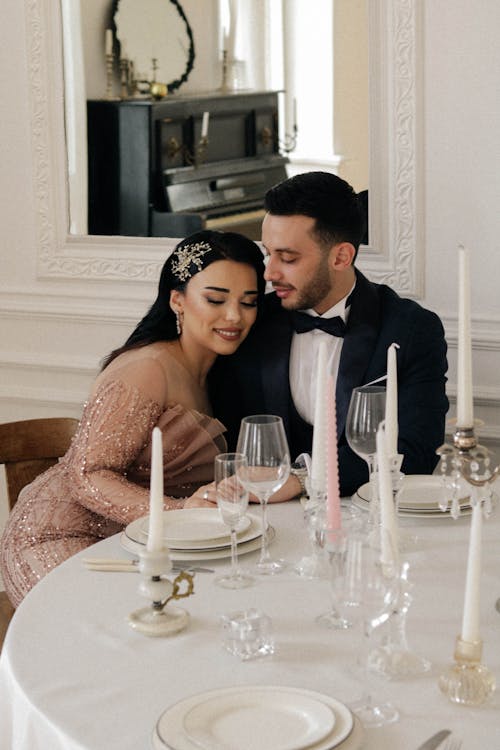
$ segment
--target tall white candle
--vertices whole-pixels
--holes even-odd
[[[147,550],[151,552],[156,552],[162,549],[164,545],[163,538],[163,509],[164,505],[163,486],[163,461],[162,432],[158,427],[154,427],[152,434],[151,469],[150,482],[150,503],[149,522],[147,544]]]
[[[458,314],[458,349],[457,372],[457,427],[467,428],[473,426],[472,365],[470,319],[470,287],[469,256],[468,251],[464,246],[459,246],[459,283]]]
[[[322,492],[326,492],[327,470],[326,456],[327,448],[327,386],[328,374],[327,370],[328,362],[328,345],[326,341],[321,341],[319,345],[317,363],[315,405],[311,468],[311,480],[312,486]]]
[[[385,422],[385,437],[388,455],[391,457],[398,454],[398,448],[397,444],[398,438],[398,390],[396,349],[400,347],[394,343],[389,346],[387,353],[387,370],[386,393]]]
[[[113,34],[112,29],[106,29],[105,34],[105,54],[110,56],[113,52]]]
[[[204,110],[202,118],[201,134],[201,138],[207,138],[208,134],[209,116],[209,112]]]
[[[399,552],[398,553],[399,539],[398,528],[392,489],[391,477],[387,452],[386,438],[383,425],[379,425],[376,438],[378,471],[378,484],[381,519],[381,561],[383,565],[398,564]]]
[[[235,59],[236,49],[237,18],[238,6],[238,0],[229,0],[230,17],[228,34],[227,39],[227,49],[228,57],[231,61]]]
[[[478,502],[473,508],[471,524],[465,590],[464,606],[461,637],[463,641],[471,642],[479,640],[480,636],[479,626],[481,559],[482,515],[482,504]]]
[[[339,480],[338,465],[337,430],[335,387],[333,376],[329,374],[327,380],[327,401],[326,405],[327,415],[327,494],[326,507],[328,526],[331,529],[341,529],[341,514]]]

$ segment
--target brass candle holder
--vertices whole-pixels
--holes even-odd
[[[456,518],[460,515],[459,492],[459,479],[463,479],[471,486],[471,504],[473,508],[473,520],[471,524],[470,549],[472,546],[474,533],[477,541],[481,531],[482,515],[488,516],[491,511],[491,484],[497,477],[500,470],[499,466],[492,470],[490,466],[491,461],[488,449],[478,444],[473,427],[464,428],[456,426],[453,437],[453,445],[445,444],[438,449],[436,453],[440,456],[442,476],[451,476],[451,497],[445,497],[440,510],[447,511],[449,502],[452,516]],[[460,636],[456,640],[454,655],[455,663],[439,677],[438,685],[442,692],[454,703],[472,706],[480,705],[486,701],[496,688],[495,678],[489,669],[481,663],[482,651],[482,639],[469,641]]]
[[[184,609],[166,606],[171,600],[184,598],[190,596],[194,591],[193,576],[184,570],[171,581],[167,576],[172,567],[168,549],[164,548],[158,551],[152,552],[145,549],[140,552],[139,569],[141,576],[138,592],[151,602],[149,606],[136,610],[129,615],[129,625],[135,630],[149,636],[169,636],[178,632],[186,627],[189,621],[189,615]]]

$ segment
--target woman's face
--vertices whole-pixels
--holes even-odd
[[[221,260],[213,263],[190,279],[183,293],[177,290],[172,291],[170,299],[172,310],[181,312],[182,328],[181,340],[183,344],[190,342],[218,354],[228,355],[234,352],[246,337],[256,318],[258,293],[256,270],[249,265],[230,260]]]

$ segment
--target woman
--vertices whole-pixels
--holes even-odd
[[[8,520],[1,544],[1,571],[8,596],[16,607],[34,584],[51,569],[80,550],[121,530],[126,524],[148,513],[152,428],[160,426],[164,437],[165,509],[199,506],[206,504],[198,487],[212,481],[214,456],[225,449],[224,426],[212,416],[207,396],[206,375],[218,355],[232,354],[247,335],[256,318],[258,303],[264,292],[263,255],[255,244],[239,234],[201,231],[180,242],[162,268],[157,299],[126,342],[107,357],[86,404],[72,445],[62,460],[23,489]]]

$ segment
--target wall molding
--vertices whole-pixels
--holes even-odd
[[[420,162],[420,81],[421,3],[417,0],[372,0],[370,4],[371,112],[371,147],[370,232],[375,244],[364,247],[362,265],[375,281],[387,283],[406,296],[421,297],[423,293],[421,182],[418,170]],[[25,0],[27,24],[27,50],[32,120],[33,179],[38,221],[38,248],[37,273],[40,280],[62,279],[107,282],[156,281],[166,252],[173,248],[176,240],[163,238],[129,238],[68,236],[69,204],[66,175],[61,5],[51,0]]]

